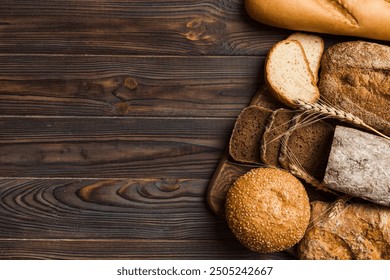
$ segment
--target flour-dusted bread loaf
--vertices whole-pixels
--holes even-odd
[[[270,166],[276,167],[280,167],[279,161],[279,157],[281,146],[282,139],[284,135],[290,126],[295,113],[294,111],[282,108],[281,108],[274,111],[271,116],[264,132],[263,137],[261,143],[261,158],[262,162]]]
[[[321,99],[336,108],[339,108],[360,118],[367,124],[389,136],[390,134],[390,47],[383,45],[369,42],[359,41],[352,41],[337,44],[327,49],[323,56],[321,64],[321,72],[319,86],[321,93]],[[390,20],[390,11],[388,17]]]
[[[277,27],[295,30],[341,35],[356,36],[375,39],[386,40],[390,40],[390,4],[388,0],[345,0],[341,1],[331,0],[245,0],[246,9],[249,15],[254,19],[262,23]]]
[[[231,136],[229,144],[229,152],[232,158],[237,161],[243,163],[260,163],[260,152],[261,140],[268,120],[272,113],[272,110],[253,105],[245,108],[238,117]]]
[[[265,83],[270,92],[281,102],[291,107],[296,106],[296,100],[298,99],[310,103],[316,102],[320,98],[320,93],[316,83],[316,79],[311,69],[304,50],[300,42],[296,40],[287,39],[277,43],[270,49],[265,62]]]
[[[382,137],[352,128],[341,126],[337,126],[335,132],[327,165],[324,180],[325,185],[331,189],[348,194],[352,196],[362,198],[378,204],[390,207],[390,141]]]
[[[345,260],[356,259],[379,259],[390,260],[390,208],[386,207],[380,207],[370,204],[340,204],[336,207],[331,203],[316,201],[311,203],[311,222],[305,235],[298,247],[298,255],[300,259],[321,260],[326,260],[341,259]]]
[[[293,172],[297,168],[304,171],[305,174],[300,174],[296,173],[295,175],[307,181],[306,174],[315,179],[320,182],[323,180],[334,133],[334,126],[322,120],[318,120],[313,122],[304,124],[305,115],[296,115],[288,132],[284,137],[282,143],[279,161],[283,168]]]
[[[299,42],[303,48],[305,54],[311,71],[312,72],[315,83],[319,82],[318,81],[318,74],[321,62],[321,60],[324,50],[324,41],[320,36],[312,34],[298,32],[290,35],[286,40],[295,40]]]

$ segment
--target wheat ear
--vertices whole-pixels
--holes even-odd
[[[367,129],[371,131],[388,140],[390,140],[390,137],[382,133],[365,123],[364,121],[350,113],[332,107],[324,104],[314,103],[309,103],[299,99],[298,98],[295,102],[299,110],[312,113],[329,117],[337,119],[342,121],[347,122],[358,125]]]

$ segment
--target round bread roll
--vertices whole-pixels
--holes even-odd
[[[310,220],[310,208],[309,199],[305,189],[301,182],[291,174],[284,170],[275,168],[256,168],[243,175],[237,179],[229,190],[227,194],[225,207],[227,223],[235,236],[246,247],[255,252],[266,253],[282,251],[293,246],[302,239]]]

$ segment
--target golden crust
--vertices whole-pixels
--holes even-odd
[[[252,18],[262,23],[281,28],[311,32],[317,32],[337,35],[356,36],[374,39],[385,40],[390,40],[390,8],[389,1],[385,0],[360,0],[330,1],[304,0],[245,0],[245,6],[248,13]]]

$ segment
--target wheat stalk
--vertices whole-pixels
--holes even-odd
[[[316,188],[319,190],[329,193],[333,194],[338,195],[337,193],[326,187],[327,186],[323,183],[321,183],[312,176],[307,173],[303,168],[297,166],[297,165],[293,163],[288,165],[291,174],[302,179],[307,183]]]
[[[358,125],[372,131],[380,136],[386,138],[384,139],[390,140],[390,138],[367,124],[362,120],[352,114],[339,109],[337,109],[327,105],[318,103],[309,103],[299,99],[294,101],[297,106],[299,110],[329,117],[337,119],[343,121]]]

